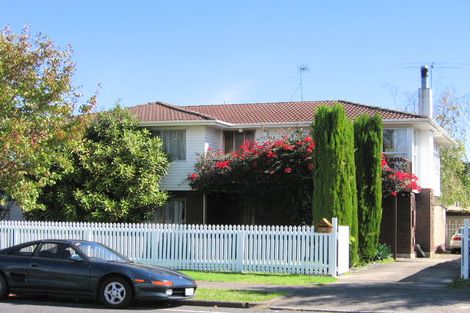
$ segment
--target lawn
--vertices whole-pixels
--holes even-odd
[[[197,300],[215,301],[234,302],[262,302],[270,300],[281,297],[285,294],[276,292],[267,292],[252,290],[242,290],[220,289],[212,289],[198,288],[194,299]]]
[[[180,271],[188,275],[197,281],[224,282],[235,282],[255,284],[287,285],[323,284],[334,282],[337,279],[327,276],[299,275],[277,274],[247,273],[230,273],[212,272],[190,271]]]

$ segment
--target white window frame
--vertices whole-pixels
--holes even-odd
[[[222,132],[223,140],[223,147],[224,153],[228,153],[233,152],[239,150],[239,146],[236,146],[236,142],[235,138],[236,134],[242,134],[243,136],[243,141],[250,140],[255,140],[256,135],[256,131],[251,129],[246,129],[248,130],[236,131],[229,131],[225,130]],[[232,145],[231,149],[227,152],[226,145],[226,134],[230,134],[232,137]],[[245,138],[247,137],[247,133],[251,133],[253,134],[252,138]]]
[[[405,148],[405,150],[401,151],[402,150],[397,150],[385,151],[385,143],[384,141],[383,153],[384,155],[389,156],[398,157],[402,157],[406,159],[409,159],[409,143],[409,133],[407,128],[390,128],[386,127],[388,128],[384,128],[384,139],[385,137],[385,131],[394,131],[394,134],[393,133],[394,139],[393,139],[395,146],[397,141],[398,142],[396,133],[395,133],[398,129],[398,131],[403,131],[405,135],[405,143],[401,146]]]
[[[171,162],[172,161],[186,161],[187,159],[187,142],[186,129],[157,129],[159,130],[152,129],[151,132],[154,136],[158,137],[162,140],[163,144],[163,148],[164,150],[167,154]],[[170,154],[165,144],[164,136],[165,132],[175,132],[173,131],[178,131],[183,132],[183,138],[184,142],[182,145],[184,151],[181,152],[182,156],[182,158],[177,158],[179,157]]]

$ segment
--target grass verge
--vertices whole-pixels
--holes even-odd
[[[299,275],[275,274],[249,273],[228,273],[212,272],[190,271],[180,271],[188,275],[197,281],[224,282],[235,282],[255,284],[287,285],[323,284],[334,282],[337,279],[327,276]]]
[[[283,293],[275,292],[267,292],[252,290],[243,290],[221,289],[214,289],[198,288],[194,300],[211,301],[238,302],[262,302],[278,298],[284,295]]]
[[[457,289],[469,288],[470,286],[470,280],[462,279],[463,278],[459,278],[457,279],[456,279],[451,283],[449,285],[450,288]]]

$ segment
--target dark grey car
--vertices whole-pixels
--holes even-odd
[[[25,243],[0,250],[0,298],[5,298],[9,293],[24,294],[32,294],[85,296],[100,300],[108,307],[117,308],[122,308],[135,299],[144,300],[172,300],[185,299],[193,297],[197,287],[195,281],[186,275],[166,268],[135,263],[109,248],[96,242],[77,240],[41,240]]]

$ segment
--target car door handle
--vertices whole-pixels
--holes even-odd
[[[37,263],[30,263],[30,267],[39,267],[39,264]]]

